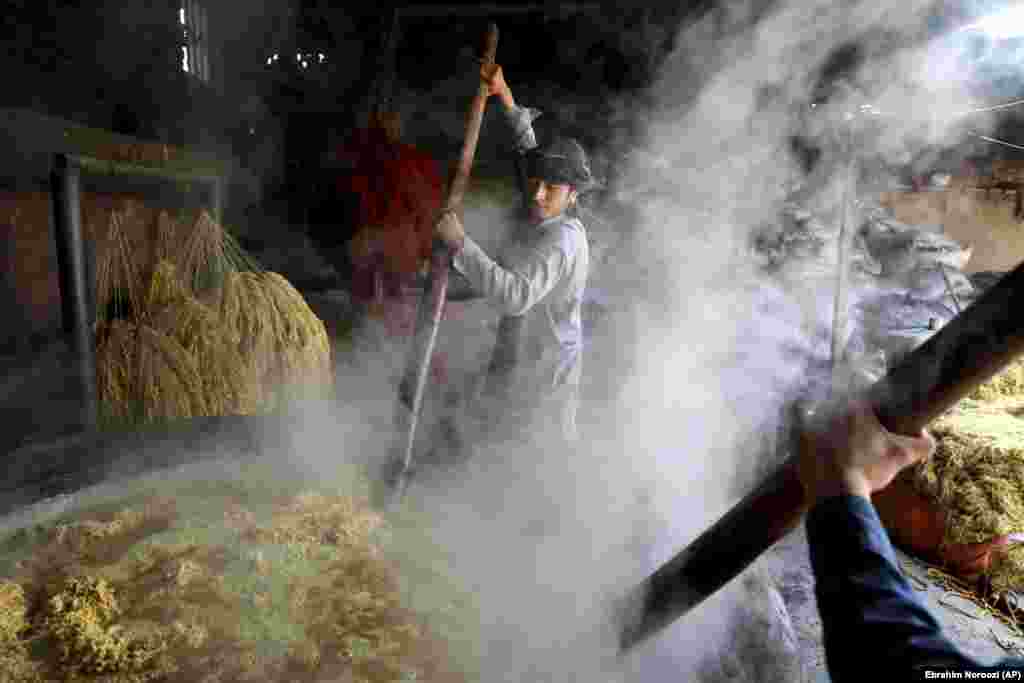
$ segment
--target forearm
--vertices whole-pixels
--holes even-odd
[[[510,88],[506,88],[498,94],[500,100],[507,115],[513,113],[517,106]]]
[[[554,287],[564,266],[564,256],[557,250],[540,253],[521,269],[509,269],[503,267],[488,256],[468,235],[453,260],[454,268],[465,277],[474,290],[498,306],[508,315],[520,315],[528,311]]]
[[[942,635],[940,625],[919,600],[898,566],[893,548],[870,501],[859,496],[837,495],[821,499],[808,514],[807,527],[819,609],[822,619],[828,665],[833,681],[858,680],[867,665],[864,652],[872,653],[870,666],[909,671],[912,667],[928,663],[972,664]]]
[[[512,133],[515,146],[518,151],[524,152],[537,146],[536,136],[532,124],[533,120],[540,115],[540,111],[524,107],[518,107],[509,91],[506,98],[503,94],[502,99],[506,121]]]

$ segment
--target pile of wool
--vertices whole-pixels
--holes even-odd
[[[301,492],[275,513],[274,524],[269,527],[253,527],[246,533],[251,541],[293,545],[307,549],[324,543],[345,548],[355,548],[367,544],[373,532],[383,525],[384,520],[361,502],[351,497],[329,496],[312,492]]]
[[[982,543],[996,536],[1024,531],[1024,420],[1004,411],[981,404],[965,402],[933,424],[931,430],[937,441],[937,448],[933,457],[916,466],[915,481],[918,489],[948,512],[947,541],[951,543]]]
[[[439,555],[428,549],[423,565],[415,568],[403,561],[404,585],[388,545],[394,534],[403,534],[369,508],[362,494],[346,495],[337,489],[317,490],[271,477],[267,468],[254,473],[247,469],[244,478],[189,480],[131,491],[127,497],[97,499],[80,508],[17,530],[0,541],[0,682],[21,683],[66,680],[118,683],[217,681],[237,680],[300,683],[330,680],[357,680],[373,683],[413,680],[464,683],[473,665],[471,652],[462,643],[450,642],[442,624],[458,615],[471,629],[474,615],[462,592],[436,575]]]
[[[43,679],[38,665],[30,660],[27,648],[21,637],[29,627],[27,617],[27,604],[24,590],[19,584],[9,581],[0,581],[0,680],[22,683],[41,683]]]
[[[146,680],[145,671],[155,669],[154,661],[166,647],[158,638],[133,638],[112,624],[121,612],[112,587],[102,578],[85,576],[66,578],[60,590],[47,599],[45,625],[58,645],[62,667],[69,676],[115,674],[123,671],[142,674],[137,680]]]

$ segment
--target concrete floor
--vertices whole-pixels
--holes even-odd
[[[66,344],[57,341],[36,352],[0,357],[0,452],[6,452],[35,440],[47,440],[78,429],[82,420],[80,394],[73,379],[73,369]]]

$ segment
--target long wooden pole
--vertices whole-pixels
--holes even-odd
[[[839,131],[840,139],[841,161],[844,171],[842,179],[843,184],[839,213],[840,227],[837,242],[838,253],[832,327],[831,348],[832,382],[834,391],[841,379],[848,336],[849,320],[849,295],[851,263],[855,225],[855,207],[857,184],[856,154],[852,138],[852,132],[848,129]]]
[[[432,252],[428,282],[418,307],[416,324],[405,373],[399,388],[399,399],[409,410],[409,421],[398,469],[391,484],[389,504],[393,504],[402,498],[408,484],[418,423],[427,376],[446,297],[452,253],[447,245],[435,241]],[[487,84],[481,83],[468,112],[462,153],[453,170],[444,209],[459,212],[467,189],[489,91]],[[498,39],[498,27],[492,23],[488,27],[483,58],[484,64],[494,64]]]

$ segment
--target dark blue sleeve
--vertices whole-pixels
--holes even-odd
[[[977,663],[958,650],[954,644],[942,635],[941,626],[917,596],[899,568],[890,541],[872,504],[860,496],[836,496],[819,501],[808,514],[806,522],[811,560],[816,582],[816,595],[823,626],[827,665],[833,682],[863,681],[868,671],[874,677],[892,672],[899,681],[902,673],[912,673],[915,668],[926,666],[977,667]]]

